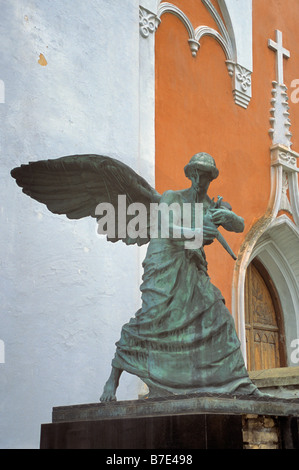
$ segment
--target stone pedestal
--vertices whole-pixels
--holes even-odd
[[[247,397],[236,397],[221,395],[198,395],[179,396],[157,399],[146,399],[109,403],[97,403],[53,408],[52,423],[41,425],[41,449],[163,449],[171,450],[184,449],[231,449],[256,448],[299,448],[298,420],[299,416],[299,400],[268,398],[251,399]]]
[[[287,367],[270,369],[254,371],[248,372],[251,379],[261,392],[280,398],[284,398],[299,399],[299,366],[295,367]]]

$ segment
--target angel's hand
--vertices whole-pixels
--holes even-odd
[[[216,209],[213,213],[211,218],[212,222],[216,225],[224,225],[233,221],[234,217],[234,213],[231,211],[224,209]]]
[[[216,226],[212,224],[208,224],[210,225],[204,225],[203,230],[203,244],[206,245],[211,244],[217,236],[218,235],[218,231]]]
[[[244,229],[244,220],[240,217],[230,210],[224,209],[215,209],[212,213],[211,219],[214,224],[218,226],[220,225],[224,227],[227,231],[242,232]]]

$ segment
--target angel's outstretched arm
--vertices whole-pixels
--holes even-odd
[[[215,209],[215,210],[212,214],[212,220],[216,225],[220,225],[224,227],[225,230],[233,232],[239,233],[243,232],[244,228],[244,219],[233,212],[233,211],[225,209],[219,208],[220,209]]]

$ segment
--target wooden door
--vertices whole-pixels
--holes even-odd
[[[285,355],[284,336],[282,318],[282,313],[279,300],[277,293],[268,273],[260,262],[254,260],[247,269],[245,285],[245,319],[246,335],[247,357],[247,366],[248,370],[257,370],[281,367],[286,366]]]

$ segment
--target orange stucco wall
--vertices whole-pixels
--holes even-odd
[[[293,79],[299,78],[299,0],[253,0],[253,96],[247,110],[235,105],[232,94],[232,83],[225,64],[225,54],[213,38],[203,37],[197,58],[192,57],[187,40],[188,34],[182,23],[173,14],[164,14],[156,35],[156,188],[161,192],[167,189],[180,189],[190,186],[184,175],[183,168],[193,154],[202,151],[210,153],[215,159],[220,172],[219,178],[212,183],[209,190],[210,197],[220,195],[233,206],[233,211],[245,218],[245,232],[241,234],[223,233],[236,255],[246,235],[255,222],[265,213],[270,195],[270,152],[271,140],[269,134],[270,105],[272,82],[275,78],[275,53],[268,48],[268,38],[275,39],[275,29],[282,30],[284,46],[291,51],[291,58],[284,62],[284,80],[289,90],[289,98],[293,90],[289,88]],[[206,250],[212,282],[220,288],[230,309],[234,262],[217,241]],[[197,0],[172,0],[173,4],[177,5],[190,19],[194,27],[204,24],[216,28],[215,23],[201,2]],[[296,131],[299,124],[299,104],[293,104],[290,99],[290,114],[293,149],[299,151],[299,135]]]

